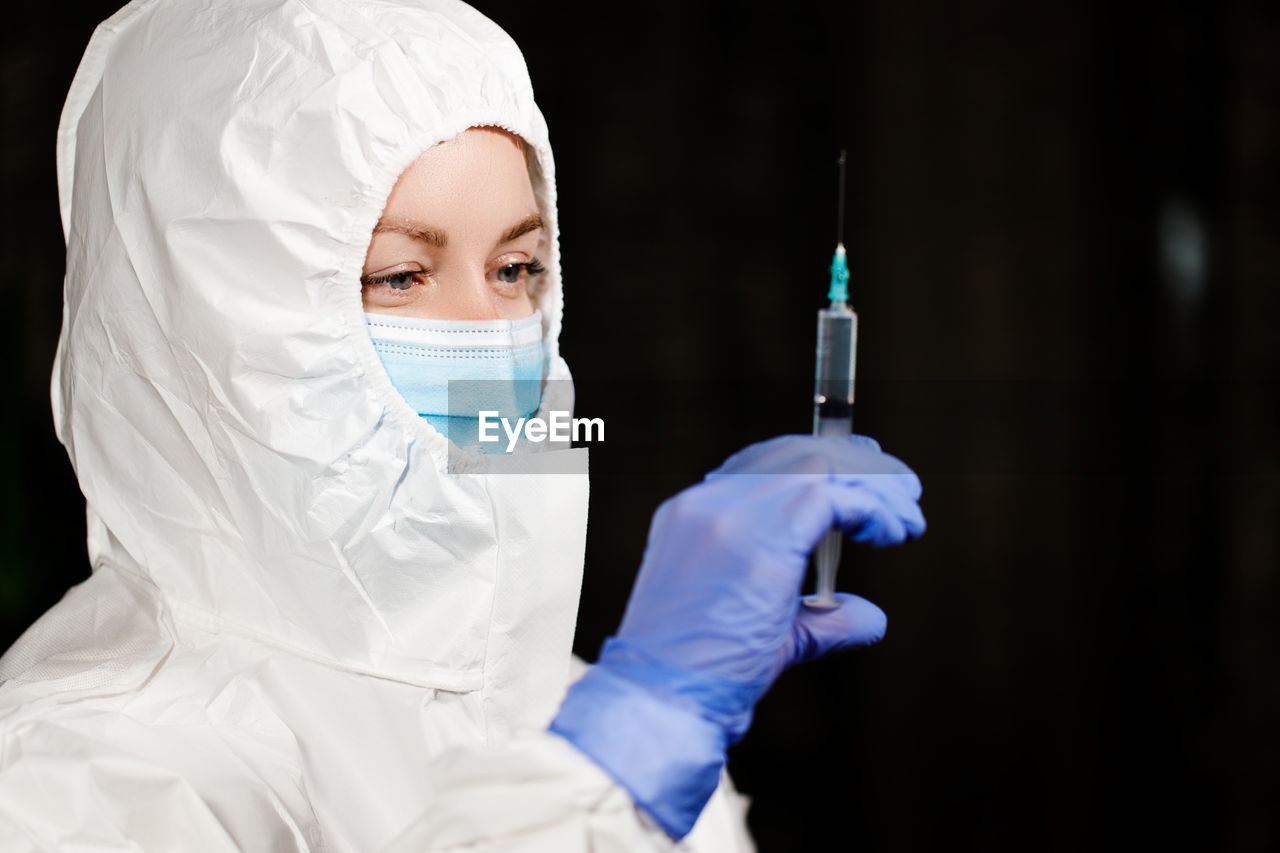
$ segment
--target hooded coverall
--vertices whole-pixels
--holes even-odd
[[[96,30],[72,84],[57,137],[60,204],[67,249],[63,324],[51,386],[55,422],[85,495],[92,574],[30,628],[0,662],[0,850],[350,851],[479,849],[584,850],[665,849],[673,843],[608,776],[546,726],[569,682],[587,515],[586,450],[574,450],[577,474],[506,476],[448,474],[446,441],[411,410],[387,380],[365,328],[358,281],[372,230],[396,178],[426,149],[475,125],[507,128],[532,146],[532,181],[550,239],[545,285],[538,294],[553,381],[570,379],[557,347],[562,307],[553,158],[521,55],[507,34],[468,6],[449,0],[135,0]],[[748,850],[741,799],[723,784],[683,845],[694,850]]]

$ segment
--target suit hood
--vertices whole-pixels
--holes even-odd
[[[446,441],[411,411],[386,377],[366,331],[358,281],[371,234],[397,177],[425,150],[473,126],[501,126],[528,142],[534,188],[549,237],[544,285],[538,294],[553,381],[570,378],[558,350],[562,297],[552,153],[520,51],[500,27],[459,2],[356,0],[140,0],[97,28],[72,85],[58,133],[58,176],[67,254],[63,326],[51,385],[55,422],[87,500],[90,561],[132,575],[182,624],[237,634],[345,669],[445,690],[482,690],[496,715],[515,725],[548,717],[567,672],[579,587],[586,512],[585,451],[559,451],[575,462],[554,475],[450,474]]]

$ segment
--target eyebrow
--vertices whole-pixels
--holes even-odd
[[[526,217],[506,232],[500,239],[499,244],[503,244],[513,241],[526,234],[544,227],[544,222],[542,218],[539,214],[535,213]]]
[[[405,235],[428,244],[436,248],[444,248],[447,244],[447,237],[443,231],[412,222],[387,222],[379,221],[374,230],[374,234],[391,232]]]
[[[403,234],[437,248],[446,248],[448,240],[444,231],[408,220],[397,222],[379,222],[374,229],[374,234],[387,232]],[[503,234],[499,241],[500,245],[513,241],[526,234],[544,227],[544,221],[539,214],[535,213],[526,217]]]

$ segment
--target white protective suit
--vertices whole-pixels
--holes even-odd
[[[520,52],[497,26],[462,3],[442,0],[136,0],[97,29],[71,86],[58,135],[58,178],[67,257],[63,327],[53,378],[54,419],[86,497],[92,575],[38,621],[0,661],[0,850],[351,851],[465,849],[608,850],[666,848],[671,843],[616,784],[569,743],[544,731],[569,680],[587,514],[586,450],[578,450],[578,475],[447,474],[446,441],[416,416],[391,386],[365,329],[358,280],[373,227],[397,176],[427,148],[474,125],[502,126],[526,139],[535,152],[534,186],[550,236],[545,289],[539,294],[553,380],[570,376],[557,348],[562,306],[552,155]],[[748,850],[740,799],[723,785],[684,844],[695,850]]]

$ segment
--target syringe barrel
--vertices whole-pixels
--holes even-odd
[[[852,429],[857,329],[857,315],[842,302],[837,302],[818,312],[818,319],[814,401],[814,435],[848,435]]]

